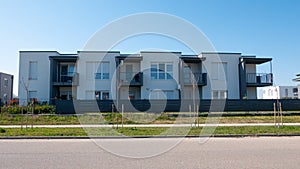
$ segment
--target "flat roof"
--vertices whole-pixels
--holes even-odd
[[[140,51],[141,55],[143,53],[168,53],[181,54],[182,52],[168,51]]]
[[[120,51],[98,51],[94,50],[96,51],[89,50],[85,51],[84,50],[82,51],[77,51],[77,53],[120,53]]]
[[[260,64],[272,61],[272,58],[263,58],[249,57],[244,57],[240,58],[243,59],[241,60],[247,64]]]
[[[14,76],[14,75],[2,72],[0,72],[0,74],[6,75],[9,76]]]
[[[237,52],[203,52],[200,54],[230,54],[241,55],[241,53]]]
[[[119,56],[114,57],[117,59],[119,59],[127,61],[136,61],[134,62],[138,61],[141,61],[142,59],[142,57],[138,54],[129,55],[131,54],[123,54]]]

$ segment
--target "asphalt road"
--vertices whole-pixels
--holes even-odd
[[[141,168],[160,168],[165,169],[170,168],[174,169],[217,168],[237,168],[235,169],[247,168],[251,169],[258,168],[296,168],[300,168],[300,137],[252,137],[250,138],[211,138],[202,143],[198,141],[204,141],[197,138],[186,138],[182,140],[175,138],[155,138],[133,139],[104,139],[98,140],[71,139],[63,140],[59,139],[47,140],[17,140],[0,140],[0,168],[6,169],[13,168],[39,169],[44,168],[60,168],[64,169],[89,168],[120,168],[124,169]]]

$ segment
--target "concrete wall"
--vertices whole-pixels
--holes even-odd
[[[160,92],[158,91],[161,90],[173,91],[173,97],[169,99],[178,99],[179,97],[178,87],[179,81],[179,67],[178,67],[181,54],[181,53],[158,52],[141,52],[142,58],[143,56],[143,60],[141,63],[141,71],[143,71],[144,75],[144,84],[141,89],[141,99],[149,99],[149,97],[156,92]],[[173,65],[173,79],[171,80],[151,80],[150,72],[151,64],[152,63],[172,63]]]
[[[247,87],[247,99],[257,99],[257,88],[255,87]]]
[[[215,90],[227,90],[228,98],[229,99],[238,99],[240,98],[239,89],[239,59],[242,55],[238,53],[236,54],[230,54],[232,53],[227,54],[223,53],[219,54],[213,53],[205,53],[201,55],[207,59],[202,63],[203,68],[202,66],[203,73],[207,73],[208,75],[207,86],[203,86],[203,99],[211,99],[212,97],[212,91]],[[227,77],[227,81],[226,79],[213,79],[212,76],[215,71],[212,64],[217,62],[220,62],[227,63],[227,70],[221,70],[221,75]]]
[[[77,99],[81,100],[88,99],[92,99],[91,96],[86,96],[89,95],[96,90],[105,91],[109,91],[109,98],[111,99],[115,99],[116,97],[116,92],[115,94],[116,88],[115,80],[116,78],[116,66],[115,57],[120,55],[120,53],[118,52],[108,52],[95,51],[91,52],[85,51],[79,51],[78,54],[79,58],[77,62],[77,70],[79,74],[79,84],[77,88]],[[95,80],[94,75],[92,75],[90,79],[87,74],[87,63],[99,63],[102,62],[109,62],[109,78],[108,80],[102,79],[104,80]],[[93,74],[94,73],[96,73],[97,66],[96,68],[95,66]]]
[[[19,84],[18,93],[19,101],[20,105],[26,104],[26,95],[27,97],[25,86],[28,86],[28,91],[37,91],[37,99],[42,102],[45,101],[49,102],[50,88],[50,65],[49,56],[55,56],[59,55],[59,53],[55,51],[20,51],[19,60]],[[29,79],[29,63],[32,62],[37,62],[37,79]]]
[[[1,102],[4,104],[9,104],[9,102],[13,97],[13,75],[11,75],[4,73],[0,73],[0,102],[1,100],[0,104],[1,106]],[[4,83],[6,83],[5,81],[7,80],[7,84]]]
[[[246,64],[246,73],[256,73],[256,65],[254,64]]]

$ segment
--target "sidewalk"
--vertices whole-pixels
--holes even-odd
[[[34,128],[101,128],[99,127],[108,128],[115,127],[118,125],[88,125],[82,124],[84,125],[33,125]],[[123,127],[190,127],[195,126],[195,124],[124,124]],[[237,127],[242,126],[273,126],[276,124],[272,123],[237,123],[235,124],[199,124],[200,127],[210,126],[213,127],[222,126],[226,127],[235,126]],[[0,128],[21,128],[21,125],[0,125]],[[300,123],[283,123],[284,126],[300,126]],[[122,127],[121,123],[117,126]],[[31,124],[29,124],[28,127],[31,127]],[[25,127],[25,125],[22,126]]]

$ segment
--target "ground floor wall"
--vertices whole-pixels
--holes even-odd
[[[255,99],[249,100],[197,100],[194,102],[193,100],[128,100],[87,100],[58,100],[55,102],[56,108],[56,113],[61,114],[68,114],[92,112],[112,112],[121,111],[122,103],[125,112],[189,112],[190,108],[195,104],[195,106],[199,107],[198,112],[223,112],[246,111],[274,111],[274,103],[277,103],[277,100],[259,100]],[[300,99],[283,99],[278,101],[282,102],[281,103],[283,111],[300,111]]]

